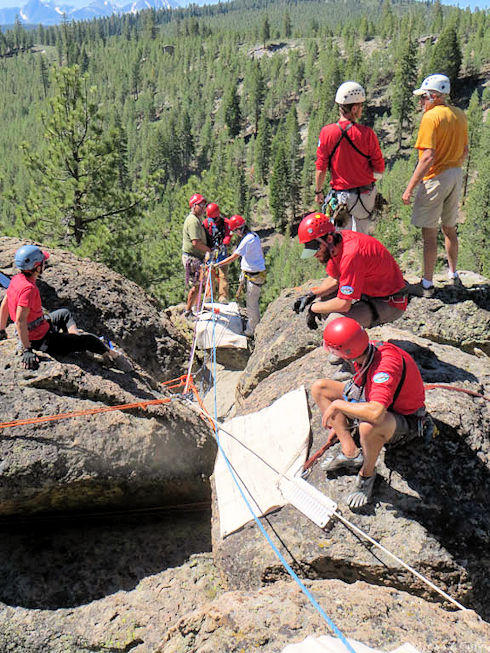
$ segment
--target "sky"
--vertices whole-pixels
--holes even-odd
[[[442,4],[459,6],[461,8],[469,7],[473,9],[477,7],[480,9],[490,9],[490,0],[441,0]],[[11,7],[20,7],[26,4],[28,0],[0,0],[0,8]],[[57,4],[70,5],[68,6],[81,7],[90,4],[91,0],[59,0]],[[189,4],[186,2],[182,2],[182,4]],[[213,0],[209,0],[211,4]],[[214,0],[216,2],[219,0]]]

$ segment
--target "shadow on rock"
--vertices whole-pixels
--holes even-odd
[[[3,525],[0,537],[0,555],[4,561],[2,577],[0,581],[0,601],[11,606],[39,609],[73,608],[121,591],[132,590],[146,577],[183,564],[193,553],[208,552],[211,548],[209,511],[199,513],[190,513],[171,516],[150,515],[83,517],[29,522],[25,525]]]
[[[485,619],[490,619],[490,606],[483,598],[490,594],[490,581],[488,573],[490,566],[490,516],[487,509],[488,497],[490,493],[490,475],[486,466],[455,430],[440,420],[435,419],[440,435],[427,445],[418,439],[402,448],[385,451],[384,462],[391,475],[396,472],[405,480],[409,487],[417,493],[418,497],[403,494],[385,482],[379,482],[376,489],[377,498],[392,505],[397,514],[416,521],[432,534],[467,572],[472,589],[469,595],[462,598],[463,603],[475,609]]]

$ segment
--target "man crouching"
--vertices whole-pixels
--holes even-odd
[[[354,364],[355,373],[351,381],[344,383],[328,379],[319,379],[312,384],[312,395],[322,414],[322,425],[331,429],[329,442],[338,437],[342,450],[332,459],[325,462],[321,467],[327,471],[342,470],[359,471],[356,481],[356,490],[346,497],[346,503],[352,508],[359,508],[368,503],[372,495],[376,472],[375,466],[379,453],[384,445],[390,447],[402,445],[423,432],[423,423],[426,418],[424,385],[418,368],[412,357],[396,345],[389,343],[370,342],[366,331],[352,318],[338,317],[326,325],[323,336],[324,349]],[[349,421],[358,424],[361,449],[357,447],[351,433]]]

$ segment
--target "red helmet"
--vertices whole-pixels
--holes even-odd
[[[220,211],[219,206],[215,203],[209,203],[206,208],[206,213],[208,218],[218,218],[220,215]]]
[[[335,228],[326,215],[318,212],[316,213],[312,213],[303,218],[298,229],[298,234],[299,242],[304,244],[318,238],[335,231]]]
[[[206,201],[204,197],[200,194],[199,193],[195,193],[190,197],[189,201],[189,205],[191,209],[194,205],[202,203]]]
[[[364,353],[368,346],[369,342],[368,335],[362,326],[352,318],[344,317],[340,317],[333,320],[326,325],[323,335],[323,347],[343,359],[353,359],[358,357]]]
[[[239,215],[235,214],[237,215],[232,215],[228,220],[228,224],[231,232],[232,231],[239,229],[244,226],[245,226],[245,221],[243,217]]]

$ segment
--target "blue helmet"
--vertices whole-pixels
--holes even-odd
[[[46,260],[50,257],[49,253],[40,249],[39,247],[32,245],[24,245],[16,251],[14,260],[16,266],[19,270],[28,271],[33,270],[38,265]]]

